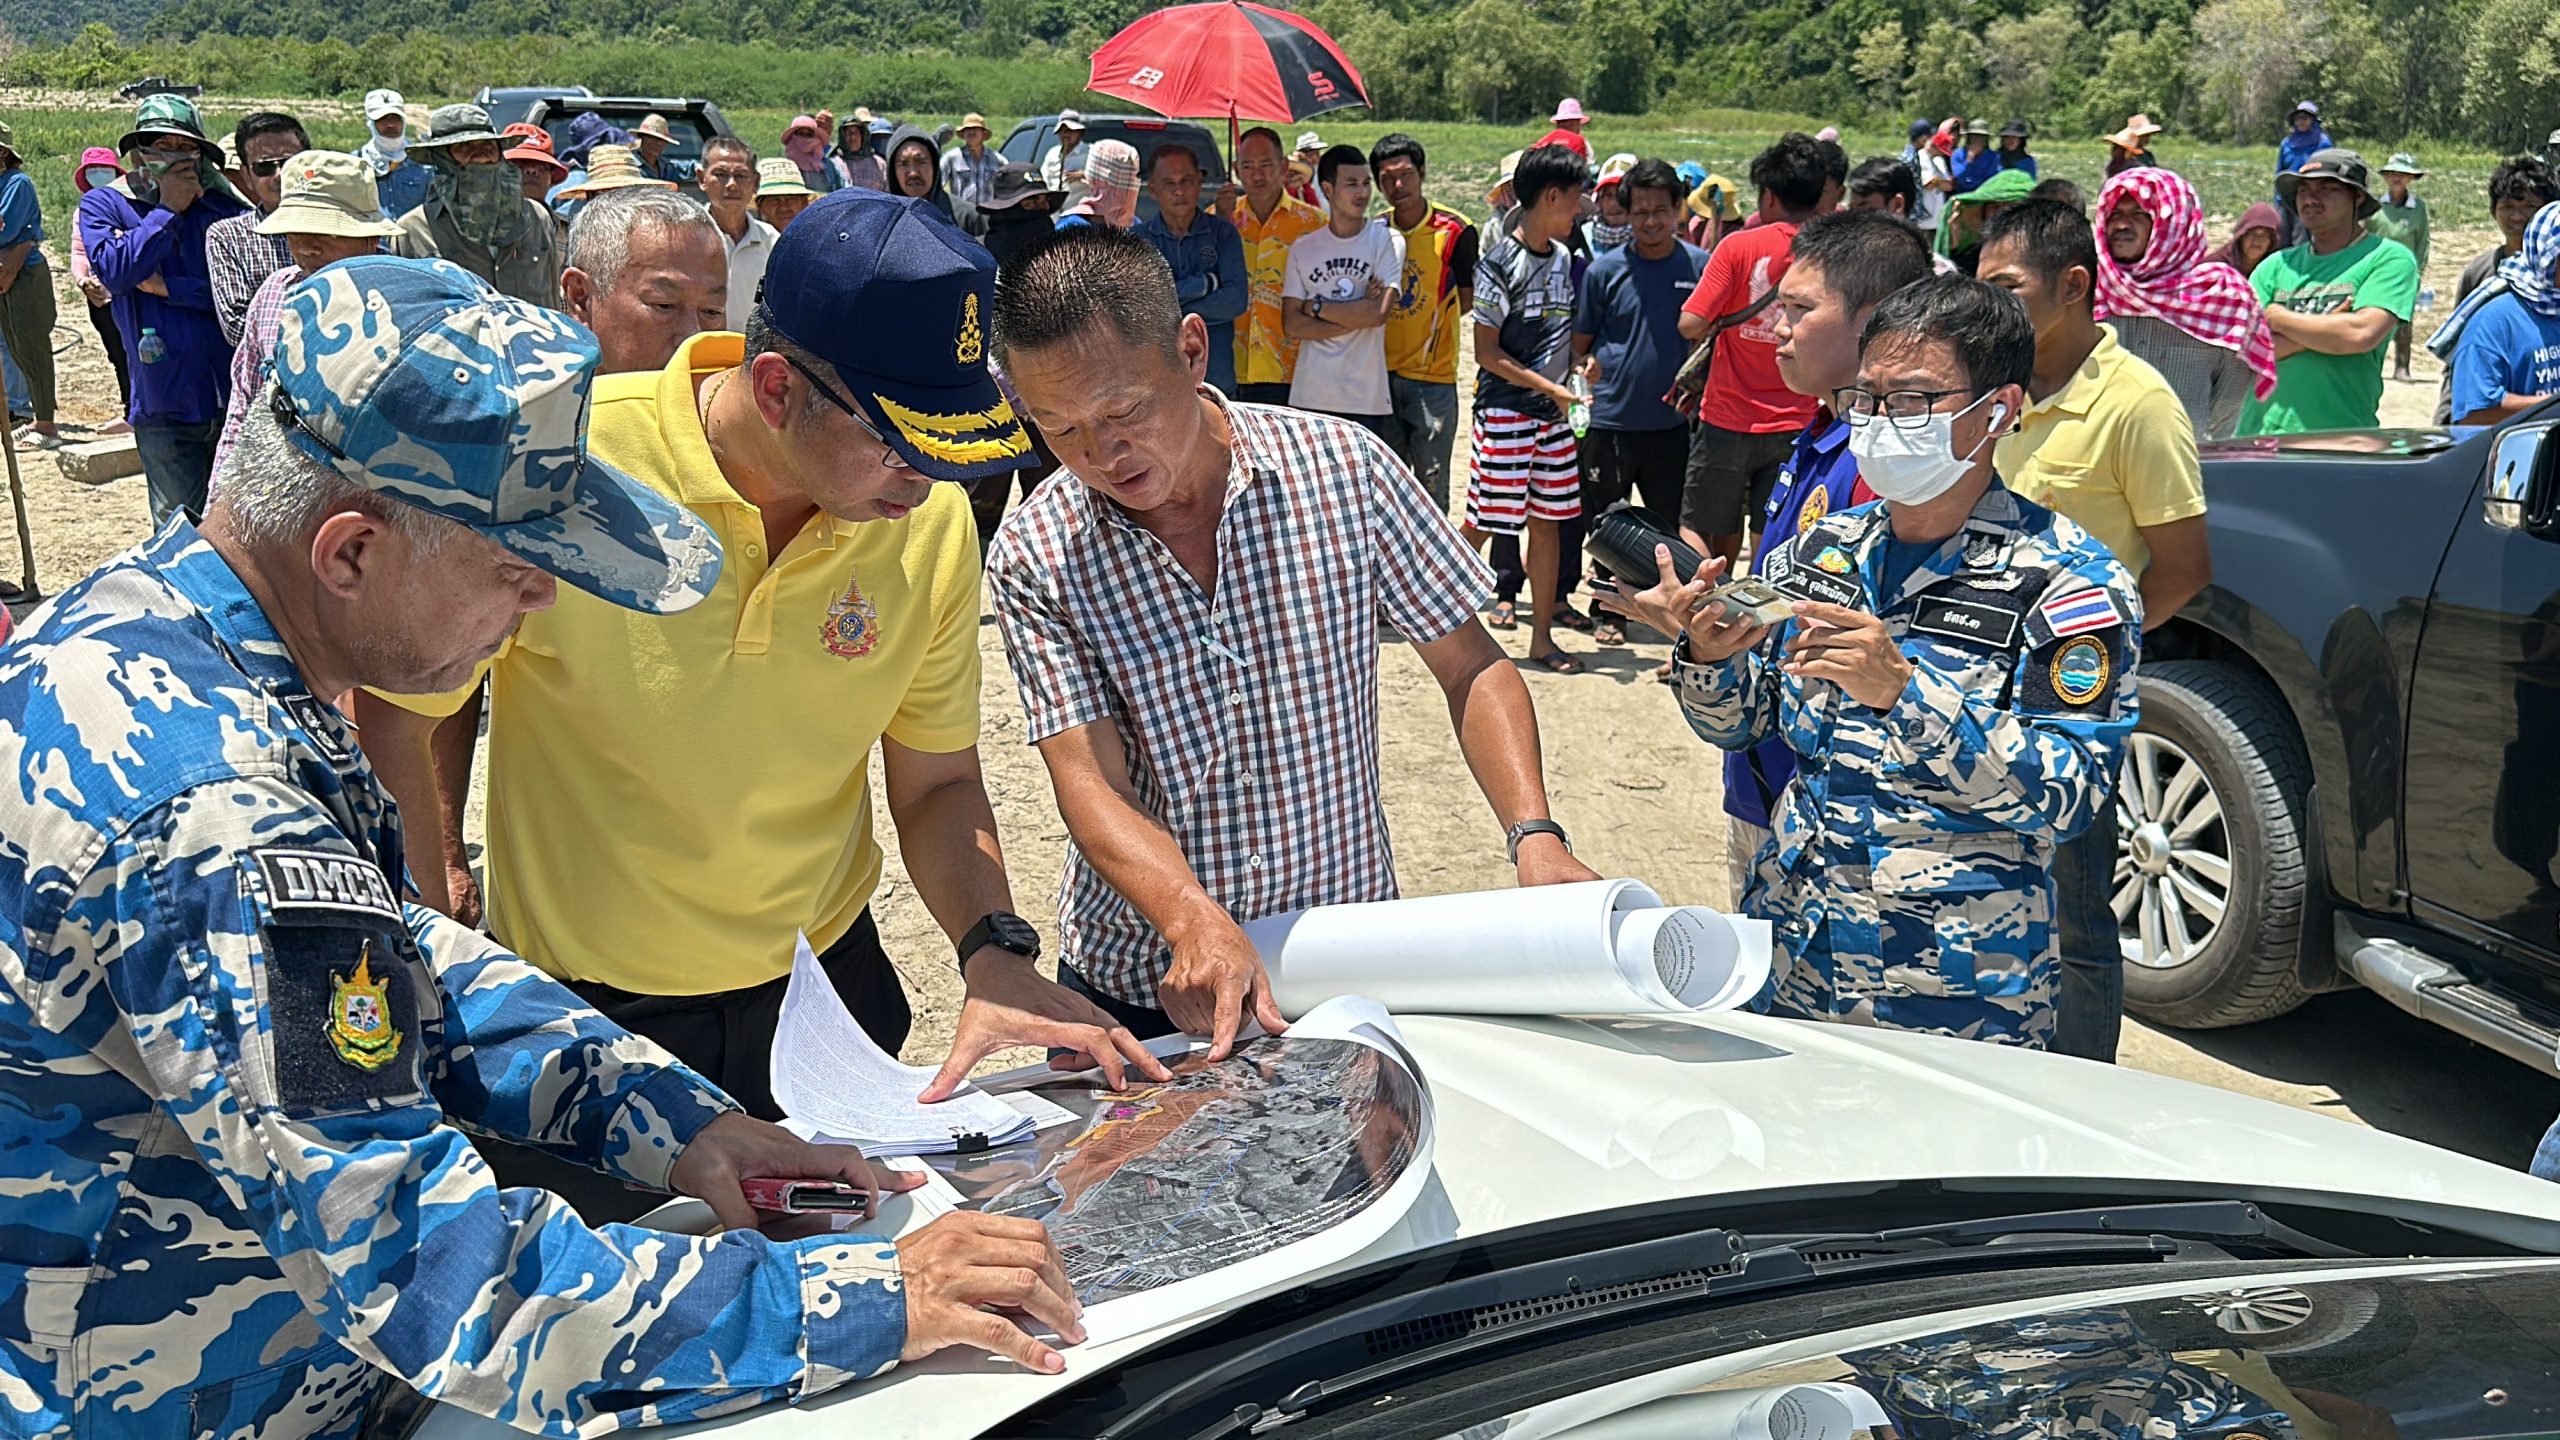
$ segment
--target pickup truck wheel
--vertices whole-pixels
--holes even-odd
[[[2176,660],[2141,668],[2141,721],[2128,743],[2117,794],[2120,840],[2114,899],[2124,957],[2126,1009],[2142,1018],[2179,1028],[2218,1028],[2273,1018],[2304,1002],[2297,969],[2307,879],[2304,816],[2308,774],[2283,702],[2252,675],[2208,661]]]

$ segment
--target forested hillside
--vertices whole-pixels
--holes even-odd
[[[1737,105],[1883,123],[1904,114],[2021,116],[2049,130],[2100,133],[2141,109],[2199,138],[2266,139],[2295,98],[2319,97],[2341,135],[2456,138],[2497,148],[2535,148],[2560,121],[2560,5],[2547,0],[1789,0],[1311,0],[1306,9],[1342,41],[1366,76],[1380,113],[1403,118],[1515,120],[1569,92],[1608,112]],[[1149,5],[1142,0],[674,0],[640,8],[616,0],[12,0],[0,49],[0,79],[95,86],[158,68],[229,89],[351,93],[380,82],[427,94],[465,92],[483,82],[579,81],[617,89],[685,89],[748,105],[836,100],[852,66],[886,105],[929,110],[949,92],[1025,109],[1073,95],[1091,47]]]

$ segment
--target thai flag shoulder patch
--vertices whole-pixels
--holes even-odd
[[[2039,606],[2039,611],[2055,639],[2098,630],[2126,623],[2126,617],[2110,593],[2102,588],[2092,587],[2045,599]]]

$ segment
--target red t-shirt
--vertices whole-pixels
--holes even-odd
[[[1589,141],[1581,134],[1558,126],[1543,137],[1530,148],[1538,148],[1550,145],[1563,145],[1573,150],[1587,163],[1592,159],[1592,151]]]
[[[1776,364],[1776,308],[1773,304],[1745,323],[1724,330],[1718,338],[1701,407],[1701,421],[1729,431],[1758,434],[1801,430],[1812,418],[1819,399],[1800,395],[1785,386]],[[1711,254],[1704,273],[1683,307],[1685,312],[1713,319],[1734,314],[1777,287],[1789,267],[1791,243],[1800,225],[1773,221],[1728,234]]]

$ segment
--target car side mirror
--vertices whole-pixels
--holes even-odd
[[[2560,443],[2553,440],[2554,422],[2510,428],[2493,439],[2483,502],[2483,519],[2494,528],[2511,530],[2528,529],[2539,536],[2554,531],[2553,473]]]

